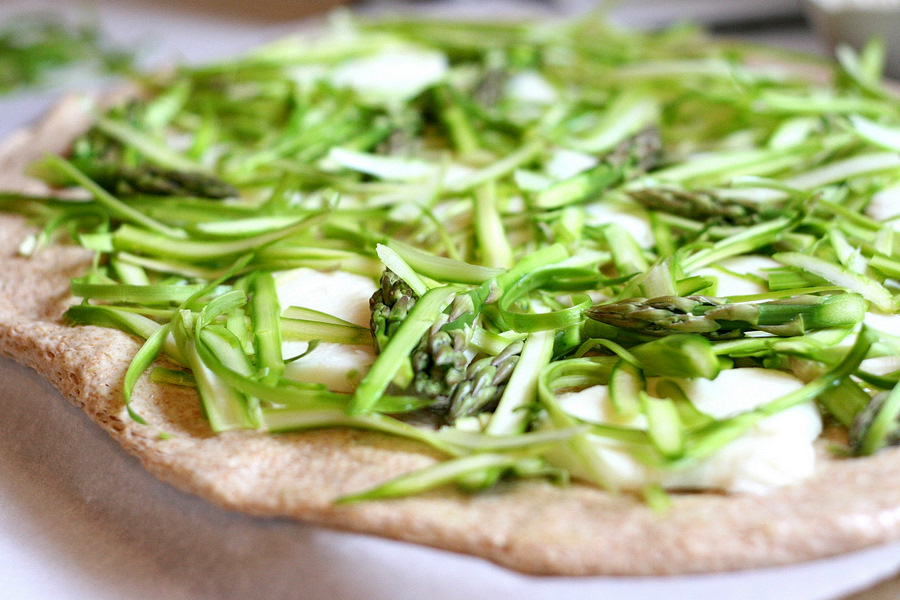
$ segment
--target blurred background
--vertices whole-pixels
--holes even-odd
[[[25,15],[54,15],[69,23],[93,28],[105,47],[129,53],[142,68],[155,68],[175,62],[195,63],[231,56],[271,40],[313,26],[335,9],[347,9],[367,15],[388,15],[403,12],[458,19],[486,17],[517,18],[560,18],[597,10],[605,12],[611,20],[637,27],[657,27],[680,21],[698,21],[717,33],[803,51],[822,52],[827,48],[809,29],[802,0],[624,0],[616,2],[597,0],[0,0],[0,40],[18,27],[23,29]],[[53,91],[89,89],[110,74],[84,68],[83,61],[70,60],[75,65],[0,96],[0,138],[45,112],[54,100]],[[4,78],[15,78],[7,44],[5,65],[0,45],[0,93],[11,91],[3,85]]]
[[[697,20],[712,24],[718,24],[779,19],[799,19],[803,11],[803,0],[576,0],[254,0],[82,0],[74,2],[70,0],[0,0],[0,6],[18,4],[80,6],[87,9],[103,9],[111,6],[128,7],[135,9],[168,9],[209,17],[228,18],[257,23],[275,23],[295,20],[323,13],[340,5],[371,11],[411,10],[416,11],[451,11],[460,16],[474,16],[499,10],[512,10],[523,13],[537,13],[574,14],[599,8],[625,21],[636,24],[657,25],[677,19]]]

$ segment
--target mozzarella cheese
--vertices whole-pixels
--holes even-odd
[[[613,223],[617,224],[627,231],[642,248],[648,248],[654,244],[654,238],[651,226],[645,210],[635,205],[616,201],[612,199],[608,199],[601,202],[592,203],[584,208],[588,216],[588,222],[594,225],[600,225],[608,223]]]
[[[670,489],[709,489],[743,493],[763,493],[779,486],[799,481],[813,473],[815,464],[814,441],[822,431],[821,417],[814,403],[808,402],[783,411],[765,419],[709,457],[696,459],[681,466],[666,469],[650,466],[640,461],[619,442],[593,435],[589,436],[598,459],[596,465],[604,480],[594,482],[619,489],[639,490],[654,482]],[[804,384],[788,373],[756,368],[724,370],[715,380],[677,380],[699,411],[719,419],[745,412],[800,388]],[[569,414],[589,422],[601,422],[645,428],[647,423],[641,415],[624,422],[615,415],[606,386],[595,386],[576,393],[560,396],[560,403]],[[550,458],[555,464],[569,469],[574,476],[593,481],[597,478],[564,451],[555,451]],[[652,392],[659,379],[650,378],[647,388]]]
[[[716,267],[705,267],[698,270],[691,275],[712,276],[717,278],[718,283],[715,296],[733,296],[757,294],[768,292],[768,287],[742,275],[753,275],[765,280],[766,278],[765,269],[774,268],[781,266],[777,261],[768,257],[759,255],[746,255],[727,258],[719,262]]]
[[[895,230],[900,229],[900,195],[900,184],[896,184],[889,187],[884,188],[873,195],[871,200],[865,209],[866,215],[878,221],[890,223],[891,228]]]
[[[869,312],[864,319],[864,323],[869,327],[889,335],[900,337],[900,316],[896,315],[881,314]],[[885,375],[900,370],[900,356],[894,355],[887,355],[864,360],[861,366],[866,371],[879,375]]]
[[[417,48],[391,48],[374,55],[351,59],[338,66],[332,74],[332,81],[336,86],[353,89],[364,98],[377,102],[398,103],[404,102],[444,79],[449,69],[447,58],[443,53]]]
[[[541,105],[549,105],[559,101],[559,95],[554,87],[537,71],[523,71],[512,76],[506,84],[505,95],[511,100],[523,103],[531,103]]]
[[[368,327],[370,315],[368,301],[376,288],[373,281],[365,277],[341,271],[321,272],[310,269],[298,269],[278,274],[276,279],[278,296],[282,308],[297,306],[320,311],[362,326]],[[322,342],[306,356],[287,365],[284,376],[293,380],[323,384],[333,391],[345,392],[352,391],[375,359],[375,353],[370,346],[354,346]],[[308,349],[308,342],[284,342],[282,351],[285,359],[299,355]]]

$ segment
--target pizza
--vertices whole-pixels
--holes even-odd
[[[891,484],[900,458],[896,278],[900,272],[891,218],[900,214],[897,101],[880,80],[878,46],[842,55],[838,64],[707,39],[696,31],[625,32],[593,17],[562,23],[357,22],[340,17],[329,36],[284,40],[237,59],[140,78],[137,88],[106,102],[74,97],[0,147],[3,193],[0,197],[0,353],[35,369],[160,479],[223,507],[261,516],[283,516],[473,554],[526,573],[564,575],[695,573],[778,565],[841,553],[898,539],[900,488]]]

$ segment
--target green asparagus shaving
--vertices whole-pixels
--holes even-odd
[[[233,312],[236,309],[243,307],[247,302],[247,295],[243,290],[233,289],[214,298],[207,304],[203,308],[200,315],[201,321],[201,326],[205,326],[217,320],[218,318]]]
[[[848,119],[856,132],[863,138],[875,145],[887,150],[896,151],[900,151],[900,128],[894,127],[888,127],[868,119],[859,115],[851,115]]]
[[[780,218],[747,228],[740,232],[720,240],[706,248],[699,249],[681,261],[681,265],[684,270],[690,272],[705,266],[715,264],[729,257],[750,253],[775,243],[784,237],[785,231],[789,230],[799,222],[799,215],[793,219]]]
[[[850,271],[841,266],[817,257],[798,253],[785,252],[776,254],[772,257],[783,264],[795,267],[845,289],[857,293],[880,309],[886,311],[891,311],[895,303],[889,291],[878,281],[868,276]]]
[[[489,181],[476,189],[473,200],[475,204],[474,210],[475,228],[476,237],[482,254],[482,260],[487,266],[503,268],[509,268],[512,264],[512,250],[508,243],[498,206],[499,202],[496,182]]]
[[[593,168],[556,183],[538,193],[534,200],[535,206],[541,209],[551,210],[596,199],[604,190],[620,182],[623,177],[621,168],[606,163],[602,163]]]
[[[610,401],[618,413],[623,416],[633,416],[640,412],[642,393],[645,387],[645,380],[641,371],[636,365],[626,360],[619,360],[611,371],[608,384]]]
[[[417,273],[427,277],[438,278],[452,283],[471,284],[479,284],[503,273],[505,269],[466,263],[457,260],[432,254],[396,240],[389,240],[386,245],[398,255]]]
[[[379,398],[387,388],[402,364],[402,360],[409,355],[416,346],[424,333],[433,325],[456,291],[452,287],[444,286],[429,290],[418,300],[390,340],[356,390],[353,401],[348,409],[350,415],[366,414],[375,409]]]
[[[306,307],[296,306],[290,306],[282,311],[282,318],[307,321],[350,327],[361,327],[353,323],[328,313]]]
[[[489,432],[471,432],[452,427],[446,427],[439,430],[436,436],[447,442],[467,451],[492,452],[533,449],[546,445],[552,445],[568,439],[575,435],[587,431],[591,428],[587,424],[568,430],[557,430],[539,431],[516,434],[493,434]]]
[[[624,277],[648,271],[649,265],[641,249],[630,234],[622,227],[614,223],[605,226],[604,236],[611,251],[619,274]]]
[[[372,337],[369,329],[355,325],[350,325],[331,323],[327,323],[320,321],[286,318],[282,317],[280,324],[283,341],[309,341],[318,340],[324,342],[355,345],[371,345]]]
[[[803,288],[809,286],[827,286],[829,282],[823,278],[805,271],[791,267],[784,267],[782,268],[775,268],[767,270],[767,284],[769,289],[773,292],[783,292],[789,295],[793,295],[798,288]]]
[[[759,98],[755,108],[763,112],[768,112],[785,115],[830,113],[835,114],[848,114],[857,113],[875,116],[880,116],[892,111],[885,103],[866,98],[854,97],[836,97],[830,94],[815,94],[789,93],[774,91],[765,91]]]
[[[631,350],[638,364],[646,374],[682,378],[697,378],[714,379],[720,371],[721,364],[715,353],[714,348],[705,337],[693,335],[673,335],[635,346]]]
[[[298,431],[312,429],[343,427],[372,430],[417,441],[430,446],[450,456],[458,455],[460,451],[455,445],[444,441],[433,432],[409,424],[397,419],[378,413],[367,415],[348,415],[344,409],[325,406],[308,405],[301,407],[271,407],[262,409],[262,425],[267,431],[276,432]]]
[[[900,172],[900,158],[893,152],[883,152],[856,156],[821,166],[814,170],[787,179],[787,184],[798,189],[808,190],[843,181],[868,174],[878,174],[884,172]]]
[[[655,512],[659,514],[663,514],[671,508],[672,502],[672,498],[660,484],[652,484],[642,489],[641,494],[646,504]]]
[[[283,372],[284,364],[282,357],[282,330],[279,322],[280,308],[273,276],[267,272],[261,272],[253,275],[249,287],[252,328],[255,335],[256,359],[257,374],[264,383],[271,383],[278,380]]]
[[[543,150],[544,142],[527,142],[523,147],[466,177],[460,179],[447,186],[448,191],[454,193],[460,193],[468,191],[481,185],[513,173],[516,169],[534,160]]]
[[[187,372],[175,369],[170,369],[162,367],[156,367],[151,370],[148,380],[153,383],[158,383],[175,385],[185,387],[196,387],[196,382],[191,374]]]
[[[44,158],[39,167],[53,172],[57,172],[72,180],[93,194],[94,198],[108,211],[114,216],[137,225],[146,227],[158,233],[176,238],[184,237],[184,233],[178,229],[172,228],[152,218],[122,202],[113,196],[83,173],[70,162],[56,155],[49,155]]]
[[[501,301],[500,309],[502,317],[512,330],[518,332],[530,332],[563,329],[582,322],[585,310],[592,304],[590,297],[585,295],[579,295],[572,298],[575,304],[571,307],[544,313],[528,313],[524,314],[503,309],[507,302]]]
[[[835,386],[821,393],[817,399],[819,405],[839,422],[845,426],[850,427],[872,400],[869,394],[858,384],[852,380],[846,379]]]
[[[484,429],[486,433],[495,436],[521,437],[528,428],[530,419],[529,408],[523,400],[535,398],[540,372],[551,362],[554,342],[549,330],[530,334],[521,347],[521,355],[518,359],[499,400]],[[461,487],[472,491],[490,487],[503,475],[504,469],[497,467],[465,475],[458,482]]]
[[[849,76],[852,81],[867,93],[876,96],[885,96],[881,80],[883,74],[885,59],[885,45],[883,40],[876,37],[868,41],[859,53],[853,48],[845,44],[839,44],[835,51],[838,62],[845,74]]]
[[[185,357],[186,363],[193,373],[204,409],[205,414],[214,432],[257,427],[248,410],[246,397],[229,386],[213,373],[203,360],[197,350],[198,342],[194,325],[194,320],[190,313],[182,311],[172,319],[172,333],[181,354]]]
[[[611,467],[600,457],[587,434],[580,434],[574,436],[563,445],[565,452],[580,465],[588,480],[611,491],[616,491],[615,487],[611,482],[615,480],[611,475]],[[541,405],[546,412],[553,427],[557,429],[571,428],[578,425],[577,421],[566,413],[560,405],[554,392],[548,389],[547,383],[544,379],[539,389]]]
[[[488,432],[496,435],[520,433],[527,428],[528,418],[525,412],[527,400],[534,397],[540,372],[550,361],[552,353],[552,337],[547,331],[532,334],[527,338],[517,365],[496,409],[493,413],[486,428]]]
[[[724,151],[693,161],[683,163],[654,172],[653,177],[661,181],[670,183],[687,182],[695,180],[715,180],[725,174],[733,173],[762,175],[783,170],[787,167],[795,166],[803,160],[802,154],[809,151],[807,145],[801,144],[797,146],[774,150],[753,149],[741,151]]]
[[[394,273],[412,289],[414,293],[420,296],[424,295],[430,287],[403,259],[400,255],[387,246],[379,245],[377,248],[378,255],[385,264],[386,268]]]
[[[900,385],[895,385],[890,392],[882,392],[873,397],[866,408],[858,415],[851,428],[851,448],[856,455],[870,455],[885,447],[900,444],[900,419]]]
[[[143,133],[135,129],[125,122],[106,117],[97,118],[96,126],[99,130],[127,146],[132,148],[160,167],[176,171],[193,172],[204,172],[205,170],[201,165],[159,143]]]
[[[252,251],[286,238],[312,226],[315,220],[319,217],[309,217],[296,224],[250,237],[242,237],[232,240],[215,240],[177,239],[125,225],[119,228],[113,236],[115,249],[146,254],[162,258],[201,262],[205,260],[226,259]]]
[[[691,400],[684,392],[678,382],[664,378],[657,382],[655,392],[659,397],[671,400],[679,416],[681,423],[687,428],[692,429],[709,425],[716,420],[715,419],[698,410]]]
[[[162,326],[151,334],[133,358],[126,372],[123,383],[123,399],[129,414],[136,422],[146,425],[147,421],[132,409],[131,398],[139,377],[157,358],[170,333],[170,328],[168,324]]]
[[[652,443],[662,456],[668,459],[676,459],[683,455],[685,448],[684,434],[678,412],[673,401],[667,398],[654,398],[643,392],[639,392],[642,409],[647,418],[649,438]]]
[[[235,335],[225,327],[220,325],[204,326],[201,312],[201,319],[197,321],[197,326],[195,330],[195,341],[210,351],[223,366],[233,372],[245,376],[250,376],[254,370],[254,366],[242,347],[241,342]],[[256,427],[260,422],[260,399],[250,394],[244,394],[244,403],[246,407],[249,422]],[[204,365],[208,367],[211,361],[204,359]],[[234,386],[231,391],[238,392]],[[202,360],[204,355],[200,354]]]
[[[452,483],[468,475],[494,469],[506,470],[513,469],[519,477],[539,475],[559,474],[559,471],[549,467],[539,458],[518,456],[509,453],[497,454],[482,453],[466,456],[437,463],[432,467],[416,471],[396,478],[369,490],[340,497],[336,502],[344,504],[366,500],[394,498],[418,494]]]
[[[133,285],[117,283],[104,284],[90,283],[76,279],[72,281],[71,288],[72,294],[85,299],[100,300],[124,303],[135,303],[147,305],[183,302],[205,287],[199,284],[163,285],[159,284],[143,285]]]
[[[659,116],[659,108],[656,99],[642,92],[630,92],[626,91],[614,100],[603,117],[594,130],[588,131],[579,138],[570,140],[570,145],[576,149],[592,153],[598,153],[610,150],[630,136],[656,123]]]
[[[226,221],[204,222],[197,223],[193,226],[197,231],[209,236],[234,236],[241,237],[249,235],[255,235],[296,224],[304,219],[309,215],[287,215],[285,216],[270,216],[254,218],[234,219]]]

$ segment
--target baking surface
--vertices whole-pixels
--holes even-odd
[[[275,599],[293,593],[302,597],[440,597],[436,589],[452,595],[542,597],[559,594],[638,598],[657,593],[663,584],[669,597],[681,590],[686,598],[721,597],[738,598],[737,585],[756,595],[761,588],[790,592],[790,598],[832,598],[890,574],[899,564],[897,548],[878,548],[855,555],[788,568],[714,576],[659,580],[599,579],[535,579],[516,575],[479,560],[367,537],[340,533],[292,523],[254,519],[222,511],[157,482],[84,417],[29,371],[4,361],[0,374],[4,433],[0,457],[3,497],[0,532],[9,532],[0,549],[7,581],[22,583],[6,589],[16,597],[96,598],[119,597],[165,597],[238,597],[252,591]],[[252,44],[258,32],[231,38],[231,42]],[[193,50],[204,47],[199,38]]]

